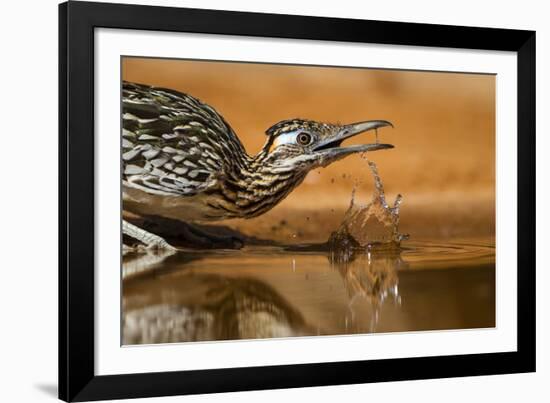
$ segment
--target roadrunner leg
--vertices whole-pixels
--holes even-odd
[[[123,219],[122,226],[123,234],[133,238],[145,244],[147,248],[151,248],[152,249],[156,248],[170,250],[177,250],[162,238],[136,226],[130,223]]]

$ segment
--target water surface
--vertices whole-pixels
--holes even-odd
[[[238,251],[189,251],[172,254],[126,254],[123,264],[123,344],[158,343],[322,335],[330,335],[495,327],[495,252],[493,238],[473,238],[449,241],[416,240],[403,242],[401,250],[357,253],[346,261],[339,261],[329,252],[318,249],[250,246]]]

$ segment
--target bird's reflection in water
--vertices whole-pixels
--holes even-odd
[[[123,249],[123,255],[122,274],[123,278],[137,275],[141,273],[148,273],[156,268],[160,268],[163,262],[170,256],[175,254],[175,251],[166,249],[161,249],[154,251],[138,250],[124,246]]]
[[[215,274],[186,273],[175,279],[159,279],[147,291],[145,296],[125,298],[123,322],[123,344],[145,344],[191,341],[245,339],[297,336],[310,333],[302,315],[271,287],[260,281],[249,278],[230,278]],[[127,285],[130,290],[133,285]]]
[[[268,338],[313,335],[374,332],[381,305],[389,298],[394,304],[399,301],[397,271],[405,266],[398,251],[349,253],[344,259],[326,251],[314,255],[310,253],[294,253],[298,264],[289,270],[276,263],[272,255],[256,255],[259,264],[247,265],[245,257],[240,256],[241,270],[231,270],[233,257],[192,254],[127,254],[124,259],[123,339],[123,344],[148,344],[196,341]],[[345,328],[335,328],[333,319],[327,320],[327,312],[337,310],[336,317],[345,316]],[[329,280],[329,290],[319,289],[317,285]],[[225,262],[222,269],[215,268],[216,262]]]

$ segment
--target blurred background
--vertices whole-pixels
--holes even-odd
[[[380,141],[395,145],[395,149],[375,152],[367,156],[377,164],[390,205],[398,192],[404,196],[401,214],[401,232],[409,233],[412,238],[451,238],[494,237],[495,195],[495,77],[491,75],[327,67],[141,58],[125,57],[122,63],[123,80],[175,89],[190,94],[215,108],[231,125],[250,154],[257,154],[266,139],[265,130],[280,120],[297,117],[333,123],[346,123],[374,119],[384,119],[393,122],[395,128],[379,130]],[[323,241],[338,226],[349,203],[354,182],[359,181],[357,200],[361,202],[370,202],[373,181],[366,162],[356,155],[320,170],[311,172],[302,185],[269,213],[251,220],[235,220],[222,223],[250,235],[289,242]],[[374,133],[354,137],[353,142],[374,142]]]

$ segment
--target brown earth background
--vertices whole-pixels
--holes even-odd
[[[380,141],[395,144],[395,149],[371,153],[367,157],[376,162],[390,203],[398,192],[404,196],[401,212],[401,230],[416,238],[451,238],[494,237],[495,209],[495,77],[491,75],[325,67],[139,58],[126,58],[122,61],[122,78],[129,81],[175,89],[192,95],[211,105],[229,122],[250,154],[258,153],[266,138],[264,131],[279,120],[298,117],[333,123],[350,123],[363,120],[382,119],[391,121],[396,127],[380,130]],[[250,220],[233,220],[222,223],[250,235],[290,242],[323,241],[339,224],[348,205],[354,181],[360,180],[357,200],[368,203],[372,190],[372,179],[365,161],[358,156],[351,156],[324,169],[311,172],[301,186],[279,205],[263,216]],[[353,143],[374,142],[374,134],[370,133],[353,138]]]

